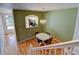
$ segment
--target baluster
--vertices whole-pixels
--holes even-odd
[[[72,56],[73,52],[73,47],[71,47],[71,52],[70,50]]]
[[[65,47],[65,51],[67,55],[68,55],[72,54],[70,52],[70,47],[67,47],[66,49]]]
[[[63,51],[64,52],[62,47],[61,50],[61,55],[63,55]]]
[[[36,50],[35,54],[38,55],[38,50]]]
[[[34,55],[33,53],[34,56],[36,54],[36,50],[33,51]]]
[[[35,50],[35,56],[37,54],[37,50]]]
[[[67,49],[65,47],[64,49],[64,56],[66,54],[65,50]]]
[[[39,49],[37,52],[38,56],[39,54]]]
[[[32,55],[34,55],[34,49],[32,52]]]
[[[39,55],[39,49],[36,50],[36,55]]]
[[[32,55],[35,55],[35,50],[33,50],[32,53]]]
[[[64,55],[68,55],[69,53],[68,54],[68,49],[66,48],[64,48]]]
[[[32,56],[33,52],[31,49],[31,54]]]
[[[65,47],[63,53],[65,56]]]
[[[51,49],[51,55],[54,55],[54,49]]]
[[[69,47],[69,49],[68,49],[70,54],[74,54],[71,52],[73,51],[73,47]]]
[[[56,49],[54,49],[54,55],[56,55]]]
[[[38,51],[37,49],[35,54],[38,55]]]
[[[45,48],[43,51],[43,55],[45,55]]]
[[[39,50],[39,54],[41,55],[41,50]]]
[[[45,49],[45,56],[47,53],[47,49]]]
[[[36,50],[34,50],[34,56],[36,54]]]
[[[38,56],[40,54],[38,49]]]
[[[51,55],[51,49],[49,49],[49,55]]]
[[[43,54],[43,49],[42,51],[42,56]]]

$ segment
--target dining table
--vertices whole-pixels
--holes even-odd
[[[36,35],[36,39],[37,38],[42,41],[42,42],[39,43],[40,46],[42,43],[45,45],[46,45],[45,41],[50,39],[51,37],[52,39],[52,36],[46,33],[39,33]]]

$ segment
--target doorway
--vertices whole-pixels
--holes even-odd
[[[4,55],[14,55],[18,54],[17,45],[16,33],[15,28],[14,22],[13,13],[11,13],[14,11],[10,10],[13,11],[10,13],[6,12],[8,13],[2,12],[1,15],[0,13],[1,17],[2,24],[0,28],[1,28],[2,26],[3,30],[2,28],[3,32],[4,39],[1,40],[5,43],[3,43],[4,47],[3,52]],[[0,22],[0,24],[1,24],[1,23]],[[0,29],[0,30],[1,30],[2,29]]]

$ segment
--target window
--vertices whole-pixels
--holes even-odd
[[[6,21],[7,29],[9,30],[10,29],[14,29],[14,27],[13,16],[9,15],[4,16],[6,17]]]
[[[34,15],[29,15],[25,17],[25,22],[26,28],[31,28],[39,26],[38,25],[38,16]]]

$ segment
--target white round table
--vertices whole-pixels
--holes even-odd
[[[51,36],[45,33],[38,33],[36,36],[38,39],[43,41],[47,40],[51,38]]]

